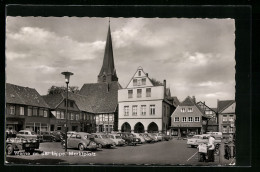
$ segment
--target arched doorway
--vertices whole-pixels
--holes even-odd
[[[149,124],[148,127],[148,133],[151,133],[158,132],[158,127],[156,123],[153,122]]]
[[[124,132],[131,132],[131,127],[129,123],[125,122],[121,127],[121,131]]]
[[[140,122],[136,123],[136,125],[134,127],[134,132],[137,133],[144,133],[144,125]]]

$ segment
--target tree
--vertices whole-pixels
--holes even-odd
[[[48,89],[48,95],[52,95],[64,93],[66,92],[66,87],[62,86],[50,86],[52,87]],[[77,86],[69,86],[68,91],[74,93],[79,93],[79,87]]]
[[[163,86],[163,83],[153,78],[150,79],[154,86]]]

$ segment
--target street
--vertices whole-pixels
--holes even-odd
[[[219,156],[215,156],[215,162],[198,162],[198,153],[196,148],[191,148],[186,146],[186,140],[177,140],[173,139],[173,140],[149,144],[145,144],[134,146],[126,146],[107,149],[100,149],[96,151],[81,151],[74,149],[68,149],[68,153],[66,156],[64,149],[61,148],[60,142],[45,142],[40,144],[40,148],[32,155],[25,154],[21,151],[20,155],[16,155],[6,156],[6,160],[8,163],[23,164],[92,164],[119,164],[123,165],[127,164],[134,165],[197,165],[223,165],[231,162],[223,160],[225,158],[219,158]],[[221,151],[222,156],[224,151]]]

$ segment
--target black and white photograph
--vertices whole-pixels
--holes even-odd
[[[165,165],[176,166],[180,165],[195,166],[236,166],[236,110],[235,91],[236,82],[235,77],[236,71],[235,48],[235,20],[231,18],[164,18],[84,17],[38,17],[6,16],[6,53],[5,128],[5,164],[62,165],[70,164],[83,165]]]

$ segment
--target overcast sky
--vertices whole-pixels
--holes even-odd
[[[167,79],[167,86],[171,88],[172,96],[177,96],[181,102],[188,96],[195,96],[198,101],[204,101],[211,107],[216,107],[218,100],[234,99],[235,95],[235,24],[233,19],[178,19],[172,18],[168,19],[152,18],[154,19],[136,18],[111,18],[111,31],[112,35],[115,65],[120,84],[125,87],[139,66],[142,66],[145,72],[149,73],[149,76],[161,81]],[[101,67],[104,54],[105,43],[108,29],[108,18],[45,17],[7,17],[6,28],[6,77],[8,83],[35,88],[41,94],[47,94],[47,90],[53,85],[60,86],[65,86],[64,76],[59,73],[67,70],[74,73],[69,84],[81,88],[84,83],[95,83]]]

